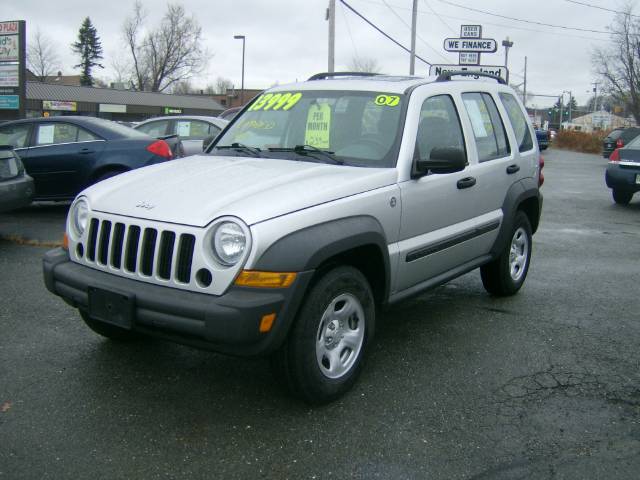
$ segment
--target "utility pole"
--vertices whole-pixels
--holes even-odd
[[[524,67],[524,77],[523,98],[523,103],[526,110],[527,94],[527,56],[525,56]]]
[[[410,67],[409,75],[414,75],[415,71],[415,61],[416,39],[416,34],[417,12],[417,6],[418,0],[413,0],[412,16],[411,39]]]
[[[594,95],[593,110],[595,112],[599,110],[598,107],[598,88],[599,82],[593,82],[592,85],[594,86],[593,91]]]
[[[570,125],[572,121],[572,102],[573,100],[572,93],[573,92],[569,91],[569,112],[568,114],[569,116],[568,121]]]
[[[329,0],[329,6],[326,11],[326,19],[329,23],[328,38],[328,73],[334,73],[335,55],[335,0]]]

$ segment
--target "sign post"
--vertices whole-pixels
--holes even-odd
[[[17,114],[10,117],[25,118],[26,100],[26,21],[7,21],[0,23],[0,111],[15,110]]]

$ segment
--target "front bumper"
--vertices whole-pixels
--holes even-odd
[[[28,205],[32,202],[35,192],[33,179],[29,176],[25,174],[16,178],[0,182],[0,211],[7,211],[24,207]]]
[[[61,297],[73,307],[89,312],[89,287],[125,294],[133,299],[132,329],[137,332],[204,349],[239,355],[256,355],[267,354],[278,348],[284,340],[314,271],[300,272],[292,286],[285,289],[263,289],[239,287],[231,287],[224,295],[218,296],[187,291],[141,282],[105,273],[70,261],[67,251],[57,248],[46,253],[43,262],[44,281],[48,290]],[[272,330],[266,333],[259,332],[261,317],[273,313],[277,314]]]
[[[617,190],[628,192],[635,192],[640,191],[640,184],[638,184],[636,180],[638,175],[640,175],[640,163],[636,165],[631,165],[611,164],[611,163],[607,165],[607,169],[605,175],[605,179],[607,187]]]

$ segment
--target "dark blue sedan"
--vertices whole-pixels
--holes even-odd
[[[86,187],[107,178],[129,170],[173,159],[172,151],[167,143],[111,121],[92,117],[62,116],[61,117],[29,119],[6,122],[0,125],[0,144],[12,145],[21,158],[27,172],[35,181],[35,200],[65,200],[73,198]]]

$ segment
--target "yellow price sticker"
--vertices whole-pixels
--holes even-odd
[[[400,100],[400,97],[396,95],[379,95],[375,98],[374,103],[379,106],[385,106],[394,107],[398,105]]]
[[[310,107],[308,112],[305,133],[305,144],[318,148],[330,148],[331,111],[331,107],[325,103],[320,104],[315,104]]]
[[[248,110],[251,111],[257,111],[262,110],[266,111],[271,110],[275,111],[280,110],[286,111],[290,109],[302,98],[302,94],[299,92],[294,93],[290,92],[281,92],[279,93],[267,93],[259,96],[253,104]]]

